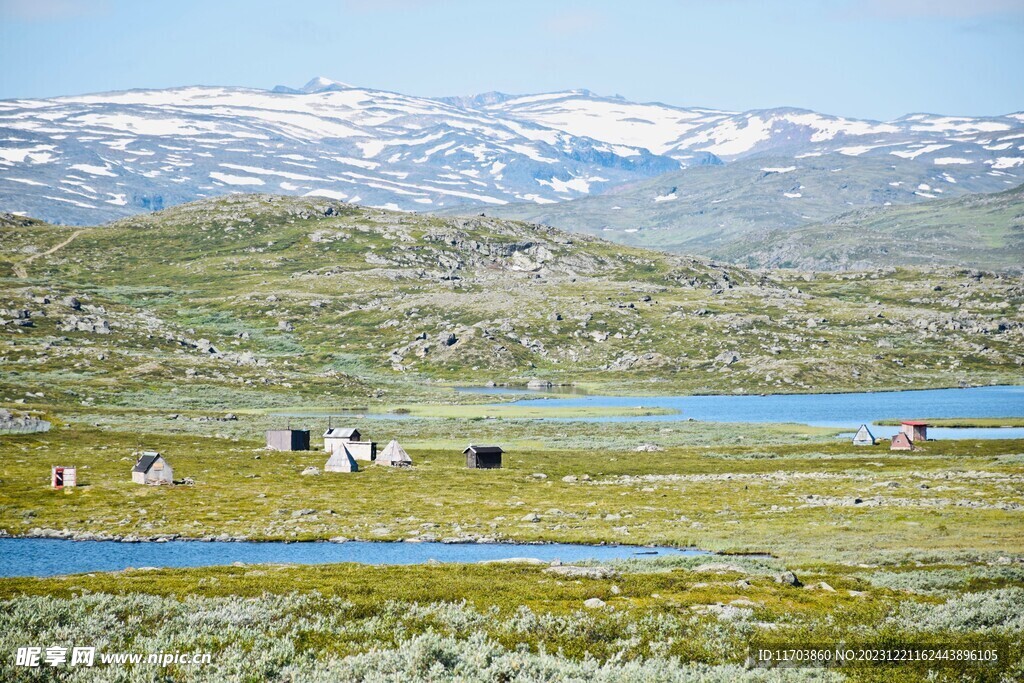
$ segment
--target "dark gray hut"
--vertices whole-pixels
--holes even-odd
[[[463,451],[466,458],[466,466],[469,468],[479,468],[486,469],[502,467],[502,459],[503,449],[498,446],[471,445]]]
[[[310,430],[284,429],[278,430],[268,430],[266,433],[266,443],[268,448],[280,451],[306,451],[310,450]]]

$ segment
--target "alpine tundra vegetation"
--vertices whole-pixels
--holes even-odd
[[[573,680],[624,681],[1015,680],[1024,675],[1024,567],[1022,441],[1008,438],[926,441],[909,453],[892,453],[887,441],[854,447],[844,429],[793,424],[702,423],[643,404],[645,393],[811,393],[1020,383],[1024,285],[1019,275],[958,268],[884,268],[838,273],[755,270],[617,244],[557,229],[488,217],[435,217],[367,208],[323,198],[233,194],[87,228],[68,228],[8,214],[0,224],[0,395],[13,428],[0,435],[0,530],[7,536],[122,541],[212,540],[599,543],[693,547],[722,554],[563,564],[528,560],[482,564],[390,566],[289,564],[163,569],[0,579],[0,647],[87,642],[106,652],[212,652],[212,664],[68,669],[67,680]],[[796,642],[997,647],[1000,663],[761,669],[749,656],[756,648]],[[318,435],[339,415],[364,438],[396,439],[413,457],[412,467],[363,467],[343,475],[305,476],[325,466],[319,438],[305,450],[268,450],[265,434],[284,425]],[[632,408],[501,403],[518,395],[452,391],[487,384],[640,395]],[[174,464],[175,485],[137,486],[130,475],[139,451],[159,452]],[[466,443],[502,444],[502,469],[466,469]],[[48,479],[55,462],[77,466],[77,487],[53,490]],[[952,420],[954,426],[1017,425],[1018,418]],[[26,671],[4,658],[0,678],[26,678]]]

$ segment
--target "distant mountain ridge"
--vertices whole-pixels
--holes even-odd
[[[884,160],[903,167],[916,163],[914,177],[943,171],[973,178],[973,191],[999,191],[1024,176],[1024,113],[990,117],[950,117],[916,114],[890,122],[864,121],[787,108],[742,112],[635,102],[581,90],[531,95],[488,93],[465,97],[428,98],[363,88],[319,76],[298,89],[281,86],[271,89],[196,87],[129,91],[47,99],[0,101],[0,209],[70,224],[91,224],[209,196],[245,191],[321,196],[405,211],[491,210],[507,205],[543,206],[596,195],[667,173],[769,155],[786,161],[830,156]]]
[[[909,206],[883,206],[857,210],[792,230],[775,230],[721,247],[715,252],[717,256],[758,268],[797,268],[817,271],[864,269],[881,265],[900,266],[965,266],[989,270],[1024,271],[1024,184],[1004,192],[985,194],[970,194],[954,199],[933,200]]]
[[[897,157],[829,155],[799,157],[752,156],[715,167],[690,168],[612,188],[603,194],[545,206],[526,203],[486,208],[487,214],[530,221],[602,236],[622,243],[659,248],[670,251],[718,256],[724,249],[735,255],[744,245],[732,243],[758,238],[771,231],[787,231],[861,208],[911,204],[974,193],[997,192],[1024,182],[1019,171],[968,171]]]
[[[595,188],[679,169],[680,162],[639,148],[619,146],[479,110],[462,108],[436,100],[350,86],[318,77],[299,90],[279,88],[274,91],[238,88],[200,87],[130,91],[48,99],[0,101],[0,208],[63,223],[94,223],[216,195],[253,190],[321,196],[390,209],[423,210],[459,205],[482,206],[521,201],[554,202],[588,194]]]

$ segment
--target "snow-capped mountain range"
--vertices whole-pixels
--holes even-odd
[[[850,157],[888,155],[1001,180],[1024,173],[1024,113],[993,117],[958,117],[912,114],[891,122],[863,121],[786,108],[741,113],[630,102],[617,97],[602,97],[584,90],[522,96],[489,93],[472,97],[424,98],[353,86],[319,77],[298,90],[280,86],[272,90],[222,87],[188,87],[159,90],[139,90],[47,99],[0,101],[0,209],[66,223],[94,223],[203,197],[240,190],[323,196],[392,209],[431,211],[522,202],[551,203],[599,193],[614,186],[695,165],[716,164],[755,155],[798,158],[834,153]]]

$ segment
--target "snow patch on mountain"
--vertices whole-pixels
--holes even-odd
[[[958,117],[916,113],[890,122],[860,120],[789,108],[741,112],[630,101],[582,90],[526,95],[496,93],[432,99],[361,87],[319,76],[299,88],[261,89],[194,86],[161,90],[138,90],[36,100],[0,100],[0,206],[65,223],[93,223],[211,195],[253,189],[338,198],[407,210],[447,210],[457,207],[529,202],[543,205],[603,192],[613,187],[684,168],[720,164],[755,156],[772,157],[763,173],[786,173],[787,162],[833,154],[873,157],[895,156],[937,166],[987,164],[986,174],[1008,173],[1010,182],[1024,163],[1024,113],[995,117]]]

